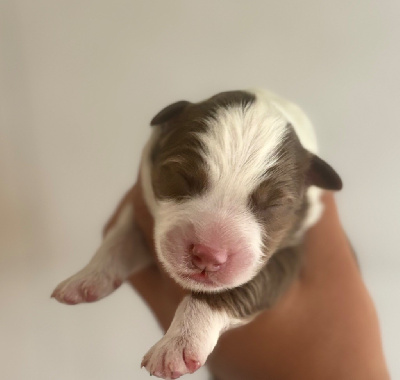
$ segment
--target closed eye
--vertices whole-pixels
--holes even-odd
[[[195,195],[202,193],[206,188],[207,183],[206,178],[201,169],[193,167],[188,168],[183,161],[179,166],[178,163],[172,164],[169,161],[169,165],[162,165],[158,173],[158,180],[156,184],[161,198],[173,198],[177,200],[183,200]]]
[[[283,208],[290,208],[294,203],[294,198],[289,196],[283,196],[271,198],[266,195],[258,193],[260,194],[254,194],[250,197],[249,202],[251,208],[259,211],[264,210],[264,211],[271,210],[275,210]]]
[[[278,203],[276,204],[269,204],[265,207],[268,209],[272,208],[276,208],[281,207],[286,205],[283,203]]]

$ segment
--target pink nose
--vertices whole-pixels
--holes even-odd
[[[192,262],[194,266],[203,271],[204,270],[213,272],[218,271],[221,267],[227,260],[227,252],[223,249],[217,249],[209,247],[204,245],[198,244],[193,244],[191,247],[192,258]]]

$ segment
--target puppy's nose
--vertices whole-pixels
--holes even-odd
[[[193,244],[191,247],[192,261],[193,265],[199,269],[213,272],[218,271],[221,267],[227,260],[227,254],[226,250],[222,249],[217,249],[213,248],[200,244]]]

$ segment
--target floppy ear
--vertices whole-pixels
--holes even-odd
[[[161,124],[167,122],[174,117],[181,113],[185,107],[192,103],[185,101],[178,101],[166,107],[156,114],[151,121],[150,125],[153,126]]]
[[[342,180],[333,168],[327,163],[323,160],[317,156],[312,154],[311,157],[310,164],[307,175],[307,181],[309,185],[314,185],[320,188],[328,190],[342,190]]]

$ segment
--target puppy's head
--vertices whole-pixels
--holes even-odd
[[[155,116],[151,123],[156,129],[156,140],[151,152],[151,180],[156,202],[155,217],[155,238],[157,253],[161,262],[174,279],[183,286],[192,290],[217,291],[238,286],[250,280],[261,268],[278,248],[286,243],[300,227],[307,211],[307,188],[312,185],[327,189],[340,189],[341,181],[333,169],[322,160],[305,149],[300,142],[295,130],[273,105],[261,101],[252,93],[236,91],[221,93],[201,103],[178,102],[166,107]]]

